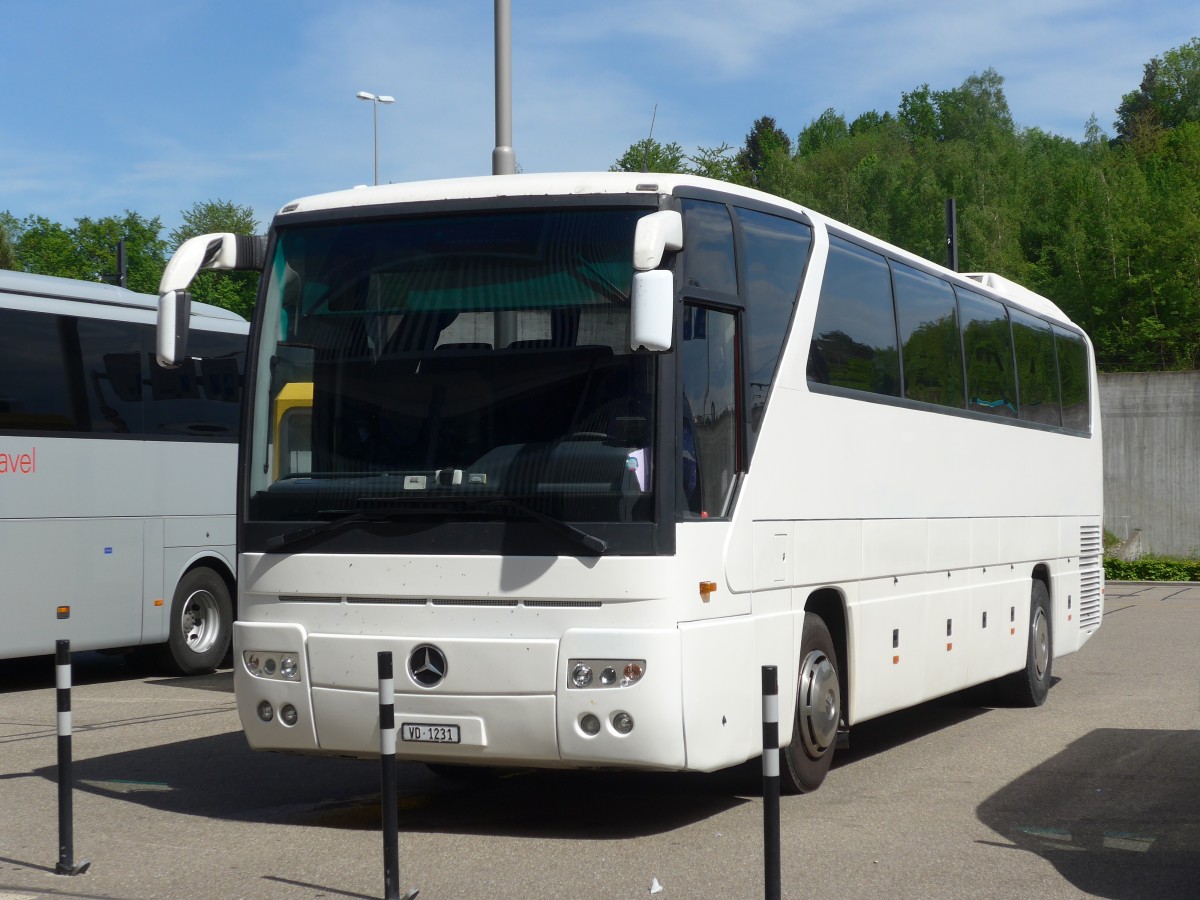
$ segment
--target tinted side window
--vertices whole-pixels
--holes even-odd
[[[0,308],[0,431],[56,431],[77,429],[77,417],[75,411],[83,400],[78,390],[72,391],[63,349],[64,336],[74,343],[75,337],[69,326],[72,320],[48,314]]]
[[[152,352],[147,354],[150,370],[151,400],[147,408],[147,433],[152,436],[183,436],[224,441],[237,441],[245,366],[246,336],[192,329],[189,339],[189,352],[193,357],[174,369],[165,369],[159,366]]]
[[[892,267],[904,373],[905,396],[909,399],[962,409],[964,405],[962,352],[954,292],[948,282],[893,261]]]
[[[767,395],[771,385],[805,271],[812,238],[811,227],[795,221],[744,209],[735,209],[742,231],[744,252],[743,265],[746,291],[751,419],[752,435],[757,433]]]
[[[999,416],[1017,417],[1017,398],[1013,367],[1011,336],[1006,308],[1003,304],[959,287],[957,291],[963,332],[963,343],[966,366],[968,409]]]
[[[694,200],[683,200],[685,263],[685,284],[691,287],[734,295],[738,292],[732,226],[727,209],[723,204]]]
[[[1081,336],[1054,327],[1054,334],[1057,351],[1062,401],[1062,427],[1087,432],[1090,428],[1089,393],[1089,370],[1087,348]]]
[[[84,430],[100,434],[141,434],[143,430],[142,386],[143,376],[141,365],[143,342],[152,333],[149,327],[126,322],[84,318],[76,319],[84,389],[88,399],[88,423]]]
[[[831,235],[829,256],[819,301],[808,363],[808,381],[892,396],[900,396],[900,375],[890,277],[887,263],[883,257]]]
[[[1015,309],[1010,311],[1014,347],[1016,358],[1020,419],[1056,426],[1061,424],[1057,369],[1053,335],[1049,323]]]

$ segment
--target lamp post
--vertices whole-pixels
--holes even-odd
[[[394,97],[386,95],[377,95],[364,91],[360,91],[355,95],[359,99],[372,102],[373,112],[374,154],[374,183],[378,186],[378,139],[377,110],[380,103],[389,104],[394,103]]]

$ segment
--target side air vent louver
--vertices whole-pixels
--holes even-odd
[[[1080,535],[1080,581],[1079,626],[1081,630],[1090,631],[1100,626],[1102,611],[1102,585],[1103,581],[1101,529],[1098,525],[1081,526]]]

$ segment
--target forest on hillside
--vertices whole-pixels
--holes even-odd
[[[956,199],[960,270],[995,271],[1050,298],[1090,333],[1104,371],[1200,369],[1200,37],[1146,62],[1142,82],[1122,98],[1110,137],[1092,115],[1081,142],[1015,124],[1003,90],[1003,77],[992,69],[970,76],[958,87],[935,91],[927,84],[902,94],[896,111],[866,111],[852,120],[829,108],[792,139],[769,115],[757,119],[741,147],[701,148],[689,156],[677,143],[637,142],[612,166],[612,170],[692,172],[752,186],[809,207],[936,262],[946,262],[945,200]]]

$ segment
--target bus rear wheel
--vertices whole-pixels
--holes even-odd
[[[998,684],[1002,698],[1015,706],[1037,707],[1043,705],[1047,697],[1051,679],[1053,656],[1053,641],[1050,614],[1049,594],[1044,582],[1036,578],[1032,580],[1030,624],[1028,639],[1026,664],[1023,669],[1001,679]]]
[[[795,718],[792,739],[781,751],[781,791],[790,795],[815,791],[823,781],[832,761],[841,715],[841,692],[835,647],[827,625],[821,617],[813,613],[806,613],[804,619]]]
[[[232,628],[232,600],[226,583],[217,573],[207,568],[197,568],[185,573],[177,586],[169,614],[169,636],[167,642],[158,648],[158,662],[165,669],[177,675],[195,675],[210,672],[218,666],[229,648]]]

